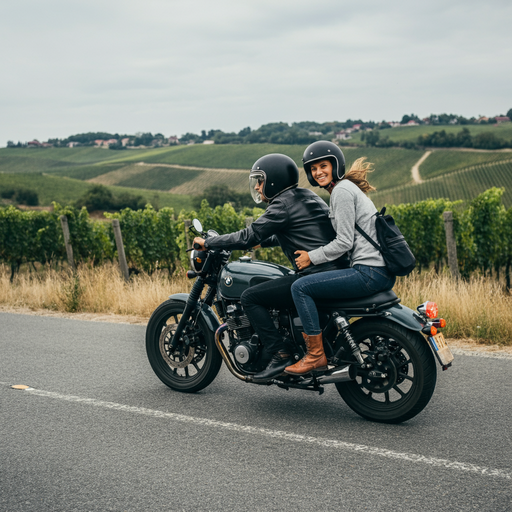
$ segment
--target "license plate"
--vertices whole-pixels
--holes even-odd
[[[444,367],[448,366],[454,359],[454,357],[449,348],[444,338],[443,333],[439,333],[434,336],[428,337],[428,340],[440,364]]]

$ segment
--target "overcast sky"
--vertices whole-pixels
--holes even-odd
[[[160,132],[167,136],[212,129],[237,132],[248,125],[254,129],[268,122],[324,121],[360,118],[367,120],[400,120],[403,114],[454,113],[467,116],[503,114],[512,107],[512,2],[508,0],[433,0],[419,2],[412,0],[237,0],[143,0],[45,0],[2,1],[0,12],[0,147],[11,141],[41,140],[91,131],[105,131],[115,133]]]

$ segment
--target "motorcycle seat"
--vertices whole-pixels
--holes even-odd
[[[396,294],[391,290],[364,297],[351,299],[326,299],[314,300],[319,309],[334,309],[352,313],[358,311],[362,313],[376,312],[392,305],[400,302],[400,300]]]

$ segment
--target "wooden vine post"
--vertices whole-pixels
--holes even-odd
[[[118,219],[113,219],[112,224],[117,248],[119,264],[120,266],[121,272],[126,282],[129,282],[129,273],[125,253],[120,224]]]
[[[450,211],[444,211],[443,214],[444,223],[446,238],[446,242],[448,259],[448,263],[451,273],[454,278],[459,279],[460,277],[460,273],[458,268],[457,253],[456,244],[453,227],[453,213]]]
[[[60,219],[63,232],[65,245],[66,249],[68,263],[74,273],[76,271],[76,267],[74,261],[72,245],[71,244],[69,228],[67,216],[61,214]]]

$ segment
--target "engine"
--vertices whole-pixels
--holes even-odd
[[[242,309],[240,305],[236,304],[229,305],[226,309],[227,316],[226,321],[228,328],[230,343],[230,350],[233,354],[236,362],[240,367],[246,371],[259,371],[258,362],[262,347],[258,337],[250,323],[249,319]]]

